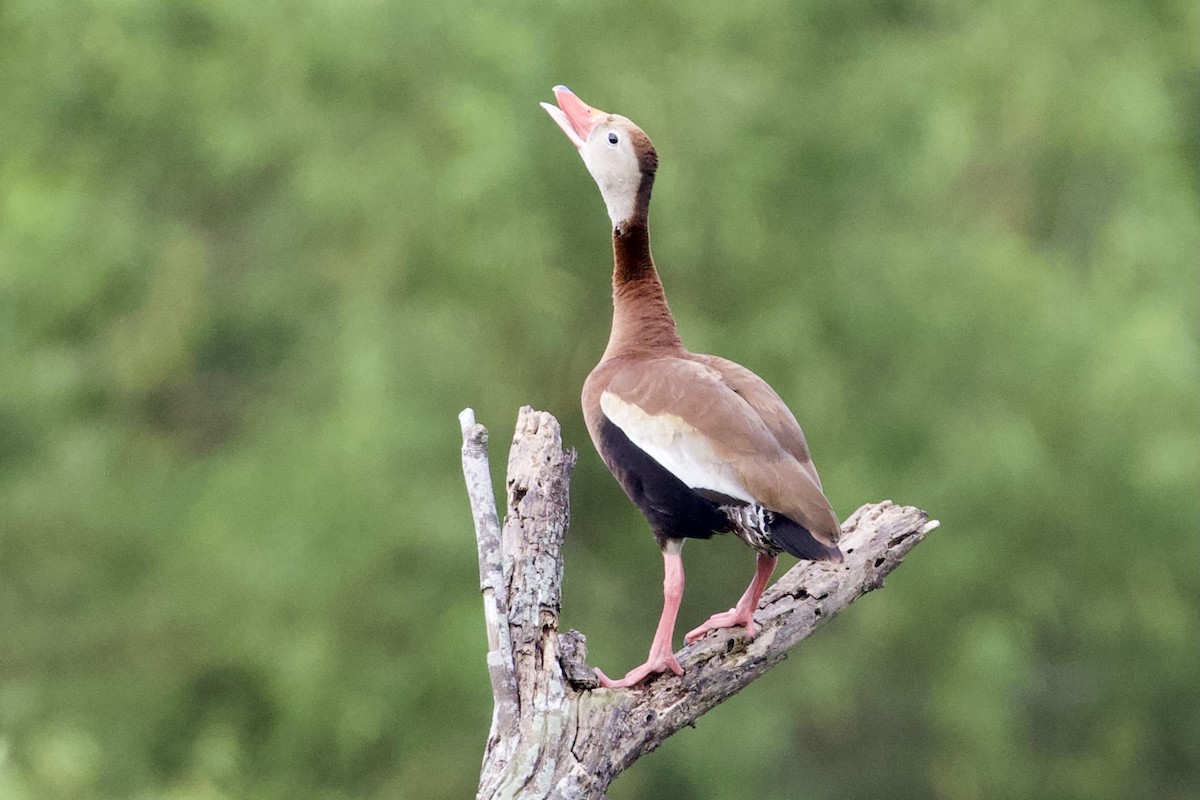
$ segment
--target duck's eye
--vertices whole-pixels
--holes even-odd
[[[618,135],[614,132],[609,132],[607,135],[607,140],[610,146],[615,146],[618,144],[619,139]]]

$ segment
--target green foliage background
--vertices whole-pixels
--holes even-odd
[[[653,136],[663,161],[654,204],[655,252],[688,346],[741,360],[773,383],[802,419],[837,510],[888,497],[928,508],[944,525],[878,593],[838,618],[780,668],[620,777],[610,798],[1198,798],[1200,678],[1197,481],[1200,476],[1196,269],[1200,243],[1197,4],[1185,1],[952,3],[945,0],[760,0],[650,7],[639,1],[489,4],[303,0],[7,0],[0,14],[0,798],[457,798],[472,794],[490,715],[473,539],[459,471],[457,412],[469,404],[492,430],[493,460],[501,465],[519,404],[554,411],[581,457],[574,485],[563,622],[589,634],[592,661],[618,673],[643,658],[660,604],[660,561],[645,527],[590,449],[577,395],[607,336],[610,257],[605,209],[576,154],[536,103],[563,81],[594,105],[631,116]],[[753,570],[748,550],[726,541],[690,547],[683,627],[732,602]]]

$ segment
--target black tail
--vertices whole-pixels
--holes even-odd
[[[843,554],[837,546],[827,546],[816,539],[805,527],[782,515],[776,514],[769,531],[770,540],[785,551],[798,558],[816,561],[829,561],[839,563],[843,561]]]

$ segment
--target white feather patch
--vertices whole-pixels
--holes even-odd
[[[625,131],[620,131],[620,143],[614,150],[604,142],[609,126],[601,126],[596,129],[580,150],[584,163],[600,190],[613,226],[617,227],[628,221],[634,214],[637,192],[641,182],[641,171],[638,158]]]
[[[611,392],[606,391],[601,394],[600,405],[605,416],[624,433],[638,447],[690,488],[711,490],[751,504],[757,503],[727,462],[718,457],[707,438],[677,415],[666,413],[651,415],[636,405],[623,400]]]

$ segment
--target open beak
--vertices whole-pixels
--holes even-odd
[[[553,90],[558,106],[543,102],[539,103],[550,115],[577,149],[582,148],[591,132],[599,121],[609,115],[605,112],[593,108],[584,103],[564,85],[557,85]]]

